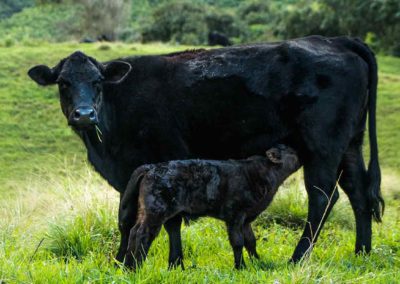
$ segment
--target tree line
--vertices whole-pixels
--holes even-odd
[[[72,31],[77,37],[106,35],[111,39],[116,39],[126,41],[139,41],[143,42],[158,41],[192,45],[202,45],[207,43],[207,34],[213,31],[223,33],[235,43],[243,43],[278,40],[317,34],[329,36],[342,35],[358,36],[366,41],[377,51],[382,51],[400,56],[400,1],[396,0],[253,0],[246,1],[236,0],[80,0],[1,0],[0,5],[0,19],[9,16],[14,12],[20,11],[23,7],[49,5],[80,6],[79,25]]]

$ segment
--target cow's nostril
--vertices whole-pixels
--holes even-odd
[[[83,106],[76,109],[72,112],[71,118],[70,120],[71,124],[87,125],[91,124],[95,124],[98,122],[97,119],[97,115],[95,109],[91,107]]]
[[[75,110],[74,114],[74,118],[77,119],[79,119],[81,115],[79,110]]]

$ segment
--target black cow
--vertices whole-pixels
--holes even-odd
[[[137,220],[135,226],[129,231],[122,231],[121,239],[129,239],[129,247],[119,249],[126,251],[125,265],[135,269],[146,257],[152,242],[158,234],[162,225],[171,218],[178,214],[184,213],[197,216],[210,216],[225,221],[228,230],[229,240],[234,252],[235,268],[239,269],[245,266],[242,252],[244,246],[251,257],[259,258],[256,249],[256,240],[251,225],[252,221],[267,208],[282,182],[291,174],[300,168],[300,163],[294,150],[283,145],[279,145],[266,151],[267,160],[264,156],[253,156],[244,160],[217,161],[213,160],[181,160],[149,165],[143,165],[134,171],[121,201],[119,216],[122,223],[126,222],[131,223],[131,219]],[[169,263],[170,267],[179,263],[184,268],[182,258],[178,263]],[[180,234],[176,231],[170,238]]]
[[[371,216],[380,222],[384,204],[380,191],[380,173],[375,122],[377,79],[377,67],[374,55],[368,47],[359,40],[346,37],[326,38],[319,35],[277,43],[248,45],[210,50],[191,51],[164,55],[131,57],[103,64],[77,51],[61,61],[53,68],[41,65],[29,69],[29,76],[40,85],[58,84],[62,109],[70,124],[86,145],[89,160],[97,171],[122,194],[133,170],[143,164],[190,158],[216,159],[241,158],[257,154],[278,143],[289,145],[296,150],[304,167],[304,177],[309,200],[307,224],[292,257],[292,261],[299,261],[316,240],[323,225],[338,197],[338,192],[334,190],[337,179],[349,198],[354,211],[356,222],[356,253],[371,250]],[[366,171],[362,154],[362,145],[368,112],[369,120],[370,162]],[[178,216],[165,224],[167,232],[180,227],[182,219]],[[177,260],[181,254],[178,243],[169,243],[175,249],[170,257]],[[118,259],[124,258],[120,251]]]
[[[231,46],[232,44],[228,37],[225,35],[221,33],[217,32],[213,31],[215,32],[210,32],[208,35],[208,45],[213,46],[219,45],[224,46]]]

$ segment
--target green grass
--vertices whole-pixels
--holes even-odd
[[[378,142],[380,147],[381,159],[381,164],[384,166],[394,168],[398,170],[400,169],[400,130],[400,75],[400,58],[386,57],[379,58],[380,81],[378,93],[377,125],[378,129]]]
[[[101,60],[136,54],[162,53],[185,48],[162,45],[146,45],[106,44],[81,45],[74,43],[50,44],[30,42],[29,46],[15,45],[10,48],[0,46],[0,141],[0,282],[13,283],[79,283],[88,282],[111,283],[156,283],[160,282],[193,283],[271,283],[275,281],[282,283],[355,283],[397,283],[400,276],[400,192],[398,187],[400,162],[399,132],[400,126],[400,59],[379,56],[380,78],[378,108],[378,134],[383,170],[383,188],[387,203],[387,209],[383,224],[373,226],[373,253],[369,256],[356,257],[353,253],[355,239],[354,232],[355,228],[353,215],[346,197],[342,194],[325,227],[310,260],[294,267],[287,262],[300,236],[307,212],[307,202],[300,172],[284,184],[271,206],[254,224],[261,260],[251,263],[246,255],[247,269],[240,271],[233,270],[233,258],[223,223],[206,218],[182,229],[186,270],[167,271],[168,240],[164,230],[152,246],[148,260],[137,274],[127,273],[114,265],[113,258],[117,250],[119,236],[116,219],[119,196],[87,165],[83,145],[67,126],[66,121],[59,108],[56,88],[42,88],[35,85],[26,75],[27,69],[36,64],[53,65],[73,51],[79,49]]]

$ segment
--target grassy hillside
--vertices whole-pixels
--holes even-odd
[[[74,5],[44,5],[42,6],[38,6],[26,8],[6,19],[0,20],[0,29],[2,36],[0,44],[5,45],[11,45],[15,42],[31,42],[35,40],[46,41],[65,41],[73,39],[76,32],[79,28],[80,10],[78,6]]]
[[[118,245],[116,214],[118,203],[118,195],[87,166],[83,145],[67,126],[66,121],[59,108],[56,88],[40,88],[29,80],[25,72],[35,64],[56,64],[58,60],[75,50],[79,49],[101,60],[106,60],[129,54],[165,53],[179,48],[165,45],[143,45],[107,44],[81,45],[69,43],[64,44],[42,44],[38,46],[15,46],[11,48],[0,47],[0,147],[0,282],[71,283],[94,282],[126,282],[155,283],[160,282],[227,283],[236,282],[257,283],[278,281],[282,283],[327,282],[395,283],[400,276],[400,206],[399,176],[400,172],[400,113],[400,60],[389,57],[379,57],[380,78],[378,108],[378,135],[384,172],[383,187],[388,205],[383,225],[374,225],[372,256],[358,257],[353,256],[354,240],[354,222],[347,198],[343,194],[323,232],[310,261],[294,266],[286,264],[299,237],[306,214],[306,201],[300,172],[284,185],[273,204],[254,226],[258,240],[261,261],[250,263],[247,257],[248,269],[238,272],[232,270],[233,258],[222,222],[205,219],[183,229],[184,248],[186,272],[166,270],[168,243],[164,230],[153,246],[147,262],[138,274],[126,273],[114,266],[112,260]]]

